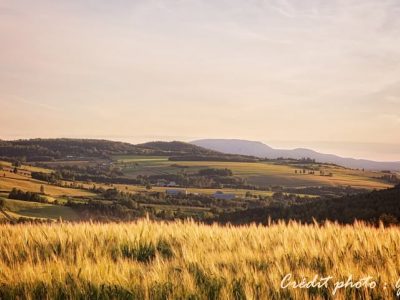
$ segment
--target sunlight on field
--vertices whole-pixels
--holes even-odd
[[[152,186],[151,190],[147,190],[145,186],[129,185],[114,185],[122,190],[126,190],[136,192],[164,192],[167,190],[176,189],[180,189],[185,190],[189,193],[210,195],[215,193],[217,191],[222,191],[225,193],[233,193],[239,197],[244,197],[248,190],[253,195],[272,196],[274,192],[268,191],[262,191],[239,189],[234,189],[224,188],[220,189],[204,188],[173,188]]]
[[[14,218],[23,217],[36,218],[59,219],[60,217],[65,220],[74,220],[78,219],[78,216],[74,210],[66,206],[63,206],[41,203],[25,201],[10,199],[5,199],[5,208],[7,213],[11,214]]]
[[[125,155],[126,156],[122,155],[118,156],[114,156],[114,159],[118,162],[124,163],[137,162],[146,162],[150,163],[159,162],[168,162],[168,157],[166,156],[151,156]]]
[[[61,187],[47,184],[47,183],[24,176],[8,172],[0,172],[0,191],[9,191],[13,188],[24,190],[22,191],[40,192],[40,188],[42,185],[44,186],[45,194],[51,196],[55,197],[64,196],[93,196],[94,194],[90,192],[78,189]]]
[[[277,185],[293,187],[316,186],[320,185],[329,186],[351,186],[355,188],[378,189],[386,188],[392,186],[384,182],[376,178],[383,175],[379,172],[372,172],[350,169],[328,165],[324,165],[320,168],[328,173],[332,173],[333,177],[325,176],[320,176],[318,170],[315,175],[305,174],[295,174],[295,170],[300,170],[301,166],[297,167],[290,165],[284,165],[267,162],[256,162],[252,163],[242,162],[224,162],[202,161],[170,161],[165,157],[124,156],[119,158],[118,162],[124,162],[123,168],[126,173],[131,176],[144,175],[156,175],[175,174],[181,172],[196,172],[200,169],[205,168],[227,168],[233,171],[234,175],[246,178],[248,183],[263,186],[272,186]]]
[[[334,290],[331,285],[326,289],[281,289],[280,284],[283,277],[290,272],[299,281],[304,275],[311,280],[316,274],[333,276],[336,280],[346,279],[351,274],[355,280],[368,275],[380,280],[374,290],[360,289],[339,290],[334,299],[370,299],[388,299],[393,296],[395,282],[400,270],[400,228],[371,228],[358,223],[355,227],[330,224],[324,226],[291,224],[287,225],[281,224],[265,227],[252,225],[240,227],[207,226],[190,222],[157,223],[142,219],[136,223],[120,224],[69,224],[0,226],[0,298],[25,298],[35,295],[40,298],[83,298],[95,295],[101,298],[158,299],[285,299],[325,298]]]
[[[23,164],[20,168],[19,166],[20,169],[32,172],[39,172],[48,173],[52,172],[52,170],[44,168],[33,166]],[[4,166],[8,167],[12,167],[12,165],[10,162],[0,161],[0,170],[1,172],[1,167]]]

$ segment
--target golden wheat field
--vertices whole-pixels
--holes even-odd
[[[199,224],[192,221],[164,223],[145,219],[132,223],[107,224],[87,223],[76,223],[0,225],[0,299],[389,299],[394,298],[397,290],[395,286],[399,272],[400,228],[373,228],[359,223],[352,226],[341,226],[333,223],[308,225],[278,223],[267,227],[252,225],[237,227]],[[281,288],[283,277],[290,272],[295,280],[311,280],[315,275],[332,277],[326,288]],[[350,274],[355,282],[370,275],[377,287],[342,288],[333,293],[336,282],[348,280]]]

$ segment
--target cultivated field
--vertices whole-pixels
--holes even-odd
[[[373,172],[358,170],[354,170],[336,166],[320,164],[315,164],[315,168],[322,170],[327,174],[332,173],[332,177],[319,175],[319,171],[316,171],[314,175],[308,174],[296,174],[295,170],[301,171],[302,167],[288,164],[278,164],[270,162],[256,162],[252,163],[242,162],[224,162],[202,161],[169,161],[168,157],[124,156],[119,156],[114,159],[122,166],[125,173],[133,177],[140,175],[153,175],[174,174],[181,172],[194,173],[201,169],[208,168],[227,168],[233,171],[234,175],[242,177],[247,179],[248,183],[263,186],[272,186],[277,185],[290,187],[323,186],[351,186],[355,188],[376,189],[389,188],[391,185],[377,178],[384,174],[380,172]]]
[[[52,185],[45,182],[33,179],[30,177],[25,176],[8,172],[0,171],[0,192],[8,192],[15,188],[23,190],[24,191],[39,192],[42,185],[45,191],[45,194],[50,197],[54,197],[69,196],[74,197],[89,196],[93,196],[94,194],[87,191],[73,188],[69,188]]]
[[[31,172],[39,172],[50,173],[52,170],[44,168],[28,165],[21,165],[23,166],[19,167],[20,169],[25,170]],[[12,168],[12,164],[9,162],[4,161],[0,161],[0,167]]]
[[[318,225],[279,224],[268,227],[255,226],[233,227],[210,226],[189,222],[157,223],[146,220],[141,220],[135,223],[115,224],[94,224],[90,223],[39,225],[0,225],[0,299],[69,299],[226,299],[393,299],[396,291],[395,284],[400,273],[400,228],[374,228],[359,224],[344,227],[334,224]],[[284,289],[280,287],[283,276],[293,273],[293,279],[301,280],[304,275],[310,281],[315,275],[332,277],[327,288]],[[368,276],[377,282],[373,289],[351,287],[338,289],[334,298],[334,283],[347,280],[351,274],[354,282]]]
[[[36,218],[42,219],[41,218],[57,220],[57,219],[61,218],[65,220],[71,221],[79,219],[77,213],[72,209],[66,206],[55,205],[42,203],[33,202],[17,200],[13,199],[4,199],[5,203],[5,209],[7,214],[14,219],[18,219],[20,217],[31,218],[35,219]],[[5,215],[0,215],[0,218],[5,217]]]

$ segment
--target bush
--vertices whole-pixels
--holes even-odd
[[[8,198],[11,199],[21,200],[28,201],[44,203],[48,203],[47,199],[41,196],[37,193],[31,192],[25,192],[21,190],[14,188],[13,188],[9,194]]]
[[[202,176],[232,176],[233,174],[233,173],[230,169],[224,168],[226,169],[210,168],[206,168],[208,169],[203,169],[199,170],[198,174]]]

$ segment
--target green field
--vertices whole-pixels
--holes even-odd
[[[135,177],[139,175],[143,175],[147,176],[154,175],[159,175],[176,174],[183,171],[188,172],[195,172],[202,168],[198,168],[192,167],[188,168],[180,162],[169,161],[167,156],[116,156],[114,158],[118,165],[122,167],[125,174],[131,177]]]
[[[120,156],[115,156],[113,157],[117,162],[122,163],[142,162],[151,163],[155,163],[159,162],[168,161],[168,156],[149,156],[129,155],[118,155]]]
[[[249,192],[255,196],[271,196],[275,193],[271,191],[253,190],[240,189],[226,188],[214,189],[216,188],[192,188],[179,188],[178,189],[182,189],[187,191],[187,193],[198,194],[204,194],[209,195],[213,194],[218,191],[221,191],[225,193],[234,193],[238,197],[245,197],[246,193]],[[145,186],[133,185],[113,185],[122,191],[143,192],[149,192]],[[169,189],[177,189],[177,188],[167,187],[161,187],[153,186],[150,192],[164,192]],[[303,196],[316,197],[312,195],[298,194],[301,198]]]
[[[69,207],[56,205],[33,202],[25,201],[10,199],[4,199],[5,203],[5,209],[9,215],[15,218],[21,217],[34,218],[60,219],[60,217],[65,220],[74,220],[78,219],[78,215]]]
[[[384,174],[380,172],[373,172],[349,169],[337,166],[322,164],[314,164],[315,167],[327,173],[333,173],[332,177],[319,175],[319,171],[313,175],[309,174],[295,174],[295,170],[300,170],[301,166],[278,164],[271,162],[225,162],[203,161],[182,161],[176,162],[168,160],[168,157],[142,156],[118,156],[115,160],[127,176],[135,177],[139,175],[152,175],[175,174],[181,172],[194,173],[201,169],[208,168],[227,168],[233,171],[234,175],[242,177],[246,179],[248,183],[264,187],[271,186],[301,187],[314,186],[351,186],[355,188],[376,189],[386,188],[392,186],[376,178]]]

